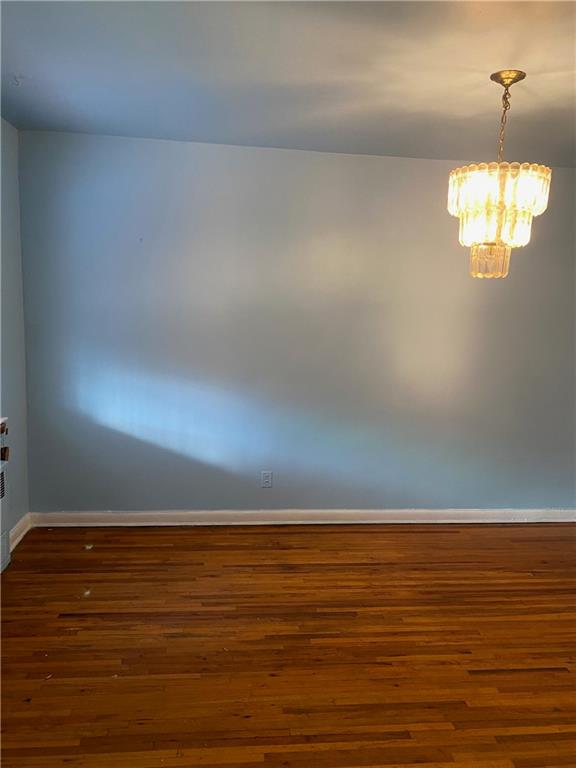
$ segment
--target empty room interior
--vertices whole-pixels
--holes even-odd
[[[572,2],[337,2],[1,1],[1,448],[2,768],[576,768],[576,162],[576,4]]]

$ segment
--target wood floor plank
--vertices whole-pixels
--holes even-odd
[[[192,766],[223,768],[527,768],[576,768],[576,527],[566,524],[541,525],[319,526],[180,528],[61,528],[32,530],[13,554],[13,562],[2,577],[3,683],[3,767],[8,768],[185,768]]]

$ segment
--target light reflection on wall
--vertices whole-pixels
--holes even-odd
[[[348,487],[385,492],[419,494],[430,503],[429,487],[434,481],[444,502],[448,503],[456,471],[459,483],[479,486],[480,480],[470,461],[453,453],[446,455],[423,436],[413,436],[409,439],[393,426],[388,430],[365,423],[344,423],[335,413],[333,421],[321,418],[308,410],[274,404],[206,382],[188,381],[114,367],[85,363],[74,366],[74,407],[99,424],[194,459],[243,475],[253,475],[265,468],[280,468],[292,476],[315,477]]]

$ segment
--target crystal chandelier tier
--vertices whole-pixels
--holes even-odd
[[[464,246],[470,247],[470,275],[479,278],[499,278],[508,276],[511,250],[526,245],[530,239],[533,216],[541,214],[547,207],[551,175],[551,169],[543,165],[503,161],[505,130],[510,103],[510,86],[526,77],[525,73],[519,70],[505,70],[491,74],[491,79],[504,87],[497,162],[471,164],[451,171],[449,179],[448,212],[460,220],[459,241]]]

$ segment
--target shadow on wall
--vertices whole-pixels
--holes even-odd
[[[421,507],[461,505],[461,492],[454,491],[454,477],[474,493],[485,492],[485,472],[492,473],[494,493],[510,491],[510,478],[496,465],[487,468],[485,461],[481,474],[469,455],[447,451],[421,433],[411,439],[403,428],[392,420],[388,430],[368,422],[351,422],[336,416],[329,420],[308,409],[284,406],[206,382],[182,381],[157,374],[129,371],[117,366],[95,366],[89,358],[75,366],[73,399],[75,410],[97,424],[203,465],[246,480],[253,489],[257,487],[260,469],[281,466],[281,473],[289,476],[291,484],[310,484],[325,495],[336,492],[336,498],[342,499],[342,490],[361,495],[365,503],[382,504],[383,499],[403,505],[402,499],[419,500]],[[260,506],[267,506],[268,499],[264,496]]]
[[[55,449],[37,468],[37,481],[41,487],[52,488],[54,492],[44,491],[42,511],[78,510],[82,511],[101,510],[226,509],[235,501],[240,509],[253,507],[253,494],[258,482],[163,447],[150,430],[144,440],[116,429],[101,425],[94,420],[76,412],[68,414],[61,412],[61,419],[67,419],[65,428],[55,439]]]

